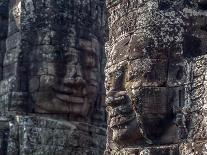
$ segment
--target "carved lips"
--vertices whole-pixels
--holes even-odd
[[[120,93],[113,96],[116,96],[114,97],[109,96],[107,99],[107,103],[109,111],[110,118],[110,126],[111,128],[116,130],[117,129],[124,129],[128,123],[135,119],[135,114],[133,112],[132,108],[129,104],[128,98],[127,95],[123,94],[123,92]]]
[[[90,106],[88,102],[90,97],[89,96],[87,92],[88,92],[85,87],[85,86],[78,87],[77,85],[76,87],[72,86],[62,85],[52,89],[55,91],[55,98],[60,101],[60,102],[65,103],[66,108],[65,110],[69,111],[67,112],[76,113],[82,115],[86,115],[88,112],[88,108],[89,110]]]
[[[73,96],[69,95],[61,94],[57,94],[56,97],[61,100],[66,102],[73,103],[84,103],[84,96],[82,97]]]

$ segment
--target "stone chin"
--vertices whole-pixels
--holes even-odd
[[[120,126],[117,128],[113,128],[112,131],[113,131],[112,140],[118,144],[127,144],[131,142],[133,142],[131,143],[138,141],[141,137],[142,139],[142,137],[139,130],[136,119],[135,117],[133,120],[124,125]]]
[[[112,140],[118,144],[127,144],[130,142],[138,141],[142,136],[141,135],[140,130],[139,130],[136,116],[134,112],[131,108],[129,111],[129,107],[125,108],[124,106],[120,106],[113,109],[114,111],[118,111],[120,109],[124,109],[127,111],[123,112],[123,111],[119,113],[115,114],[116,112],[109,113],[110,117],[111,117],[109,125],[112,131]]]

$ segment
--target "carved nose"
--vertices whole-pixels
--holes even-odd
[[[71,84],[85,84],[86,82],[84,79],[83,75],[83,71],[82,67],[78,62],[77,64],[73,66],[73,65],[68,68],[67,71],[66,75],[64,77],[64,83]]]
[[[124,85],[124,74],[122,70],[121,71],[117,71],[115,75],[114,81],[112,87],[111,91],[119,91],[124,90],[123,83]]]
[[[86,83],[86,81],[84,80],[82,71],[80,65],[77,65],[75,68],[75,69],[72,74],[69,70],[68,72],[69,72],[64,78],[64,83],[70,85],[85,85]]]
[[[79,63],[76,67],[76,74],[73,76],[78,77],[83,77],[83,72],[82,68],[80,64]]]
[[[76,77],[75,79],[75,83],[81,85],[85,85],[86,83],[86,81],[82,78],[84,77]]]

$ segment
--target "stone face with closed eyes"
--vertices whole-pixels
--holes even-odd
[[[0,154],[72,154],[103,154],[105,147],[105,127],[106,123],[105,118],[104,103],[104,66],[105,62],[104,49],[105,27],[105,2],[102,0],[86,0],[82,1],[70,0],[48,0],[44,1],[40,0],[4,0],[0,2],[0,125],[0,144]]]

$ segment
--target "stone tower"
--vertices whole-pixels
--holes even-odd
[[[107,62],[106,69],[106,88],[107,94],[106,103],[108,115],[107,147],[104,155],[203,155],[207,154],[207,135],[206,131],[207,127],[207,103],[206,99],[207,95],[206,71],[207,59],[206,55],[207,49],[207,0],[108,0],[107,5],[109,17],[108,16],[109,38],[106,47]]]
[[[0,105],[0,155],[84,155],[88,154],[93,155],[102,155],[105,148],[105,128],[104,92],[104,48],[105,26],[105,0],[5,0],[0,0]]]

